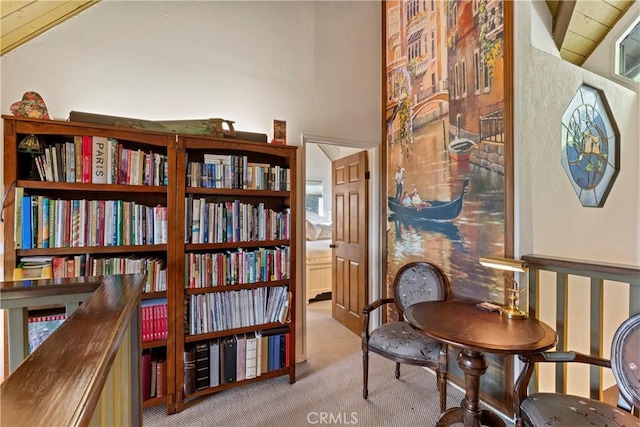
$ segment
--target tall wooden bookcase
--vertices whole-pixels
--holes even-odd
[[[184,356],[189,348],[221,342],[261,331],[265,336],[271,332],[284,333],[287,337],[287,362],[271,369],[264,365],[257,376],[240,380],[232,379],[225,382],[222,363],[216,386],[199,387],[195,390],[178,389],[177,410],[182,411],[185,399],[206,395],[244,384],[288,374],[291,384],[295,381],[295,317],[296,185],[296,147],[205,137],[187,136],[179,139],[177,168],[180,172],[178,179],[177,204],[185,207],[177,210],[177,221],[181,226],[178,232],[181,238],[176,241],[176,253],[185,260],[177,268],[177,276],[183,278],[183,286],[176,287],[176,300],[185,303],[177,308],[176,318],[184,320],[184,324],[176,325],[176,354],[177,366],[185,366]],[[289,321],[284,323],[259,317],[253,309],[259,300],[264,310],[268,299],[275,299],[276,288],[285,289],[289,294]],[[231,326],[232,319],[216,318],[215,314],[226,310],[224,296],[239,295],[237,303],[244,316]],[[226,271],[213,272],[207,264],[217,257],[217,264],[226,263]],[[186,384],[185,370],[177,369],[176,374],[178,384]],[[198,314],[195,308],[199,304],[203,305],[206,313],[214,313],[208,318]],[[198,223],[196,210],[199,203],[201,207]],[[262,351],[267,351],[266,342]],[[262,293],[262,300],[256,293]]]
[[[144,407],[165,404],[169,414],[183,410],[185,400],[230,388],[287,374],[292,384],[295,380],[295,347],[296,147],[204,136],[188,136],[84,123],[29,119],[4,116],[4,186],[6,195],[3,206],[5,249],[4,267],[6,280],[12,280],[13,271],[23,257],[36,256],[73,257],[84,256],[89,259],[123,257],[152,258],[166,267],[166,290],[145,293],[142,300],[167,298],[167,337],[142,343],[143,349],[165,349],[167,365],[166,378],[166,396],[145,400]],[[149,236],[143,236],[144,244],[123,244],[125,235],[145,234],[139,226],[135,231],[118,222],[110,244],[91,244],[66,241],[46,247],[35,237],[32,249],[22,249],[15,234],[17,194],[52,200],[113,200],[116,205],[141,204],[150,208],[159,206],[166,207],[166,232],[149,245]],[[113,138],[126,149],[159,155],[162,161],[163,182],[158,185],[88,183],[41,180],[33,167],[33,155],[18,150],[19,142],[34,134],[46,148],[84,136]],[[185,393],[185,351],[206,344],[255,335],[258,330],[265,335],[279,333],[283,338],[281,366],[263,367],[260,375],[237,381],[221,381],[220,385],[201,388],[193,393]],[[288,315],[266,319],[256,312],[266,311],[267,300],[274,299],[288,303]],[[213,300],[242,293],[234,308],[215,306]],[[244,315],[222,321],[221,309],[234,313],[239,307]],[[194,199],[202,203],[204,218],[193,218]],[[126,208],[113,218],[127,217]],[[209,315],[202,317],[199,310],[204,307]],[[212,301],[210,306],[201,305],[201,301]],[[220,324],[212,325],[217,314]],[[67,219],[70,228],[74,228],[72,219]],[[211,281],[214,276],[219,278],[217,283]],[[254,309],[249,315],[247,305]]]

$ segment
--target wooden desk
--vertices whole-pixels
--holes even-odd
[[[505,423],[496,413],[479,409],[479,392],[480,378],[488,366],[483,352],[502,354],[522,354],[539,352],[553,347],[557,341],[557,333],[547,325],[536,319],[510,319],[502,316],[498,313],[485,311],[476,308],[475,304],[457,301],[431,301],[415,304],[406,309],[404,313],[408,321],[428,336],[461,349],[457,359],[460,367],[465,374],[465,388],[466,394],[461,407],[451,408],[442,414],[436,426],[448,426],[455,423],[463,423],[465,427],[475,427],[480,425],[499,426],[504,427]]]

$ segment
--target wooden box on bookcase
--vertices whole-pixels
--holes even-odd
[[[290,383],[295,382],[295,313],[296,147],[199,136],[181,136],[178,140],[177,171],[177,204],[184,207],[177,210],[178,237],[174,243],[179,260],[176,270],[176,295],[177,305],[176,344],[177,412],[183,409],[185,400],[253,382],[288,374]]]
[[[5,280],[10,280],[15,267],[26,257],[52,257],[54,277],[124,273],[136,269],[146,270],[148,282],[143,299],[143,315],[153,314],[152,320],[142,321],[143,353],[163,354],[153,365],[166,366],[166,371],[148,377],[165,386],[159,393],[142,393],[147,398],[144,407],[166,403],[169,414],[175,412],[175,340],[176,310],[173,281],[176,259],[173,247],[167,243],[177,240],[179,234],[174,224],[176,208],[176,135],[107,126],[48,120],[37,120],[4,116],[4,187],[6,196],[3,207],[5,249],[4,260]],[[32,135],[36,137],[41,147],[39,153],[23,152],[19,142]],[[159,297],[165,302],[166,310],[144,310],[144,301]]]

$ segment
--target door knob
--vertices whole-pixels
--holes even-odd
[[[329,245],[330,248],[336,248],[336,245],[332,243],[332,244]]]

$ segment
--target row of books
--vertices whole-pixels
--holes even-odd
[[[54,143],[44,148],[44,154],[35,157],[35,161],[39,175],[41,181],[112,184],[166,186],[168,181],[168,163],[166,155],[158,153],[126,148],[114,138],[83,135],[85,136],[75,136],[73,142]]]
[[[272,166],[268,163],[249,162],[247,156],[204,154],[204,163],[193,161],[189,162],[187,152],[187,178],[186,183],[188,187],[211,188],[267,190],[278,191],[290,191],[291,185],[290,169],[276,165]]]
[[[289,246],[283,246],[272,248],[260,248],[252,250],[237,249],[239,250],[213,253],[196,253],[190,252],[185,255],[185,288],[195,289],[199,288],[273,281],[284,280],[290,278],[290,267],[291,251]]]
[[[286,286],[278,286],[276,287],[263,287],[252,289],[243,289],[235,291],[217,292],[201,294],[189,295],[187,301],[185,324],[185,332],[190,335],[200,334],[258,325],[275,322],[287,323],[289,318],[289,311],[291,303],[291,294]]]
[[[141,338],[142,342],[149,342],[167,339],[168,333],[168,309],[166,298],[156,298],[158,299],[141,300]]]
[[[141,366],[142,376],[142,382],[141,384],[143,401],[153,398],[166,396],[167,390],[167,373],[166,350],[162,348],[156,349],[144,350],[142,354]]]
[[[60,314],[53,314],[38,316],[30,316],[28,319],[28,331],[29,353],[31,353],[61,325],[66,319],[66,315],[62,313]]]
[[[146,273],[146,280],[143,293],[167,291],[167,273],[166,264],[163,259],[147,257],[95,257],[90,254],[82,254],[70,256],[37,256],[21,257],[14,273],[14,280],[45,278],[63,278],[97,276],[119,274]]]
[[[286,209],[282,212],[266,209],[263,202],[257,205],[243,203],[239,200],[223,202],[209,202],[204,198],[195,198],[190,194],[185,200],[185,243],[213,243],[259,241],[272,240],[288,240],[290,236],[290,208]]]
[[[126,200],[97,200],[75,199],[71,200],[55,199],[38,195],[24,195],[24,188],[19,187],[15,188],[15,248],[21,249],[137,245],[167,244],[167,206],[150,207]]]
[[[221,385],[258,377],[267,372],[290,366],[289,342],[289,330],[276,330],[245,334],[198,343],[185,349],[184,354],[184,395],[190,395],[198,391]]]

